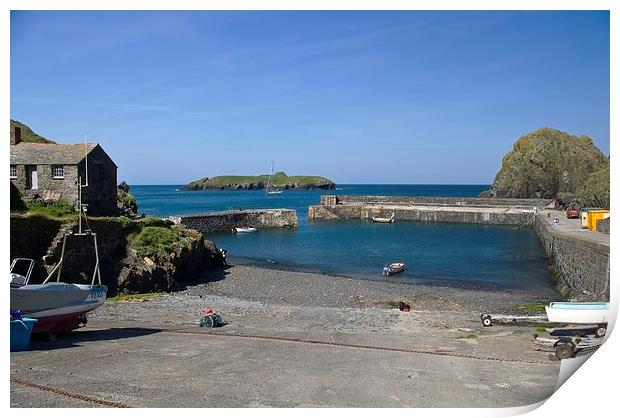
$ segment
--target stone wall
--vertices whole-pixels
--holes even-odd
[[[542,215],[536,215],[533,225],[556,273],[556,277],[558,281],[557,287],[560,292],[571,299],[589,301],[609,301],[609,246],[567,235],[555,230],[552,225],[548,223]]]
[[[38,189],[29,189],[27,186],[27,176],[26,165],[19,164],[15,166],[17,174],[11,181],[20,192],[23,202],[30,202],[36,199],[41,199],[45,201],[58,201],[73,205],[77,202],[78,196],[78,170],[76,165],[63,165],[64,169],[64,178],[54,178],[52,174],[52,165],[45,165],[41,164],[37,165],[37,171]]]
[[[534,207],[541,209],[553,204],[554,201],[550,199],[522,199],[500,198],[482,198],[460,197],[426,196],[374,196],[352,195],[322,195],[320,204],[322,205],[367,204],[365,205],[376,204],[411,205],[456,206],[479,207],[494,207],[499,206],[503,207],[526,208],[530,208]]]
[[[60,221],[52,220],[42,216],[12,215],[10,218],[10,261],[15,258],[30,258],[35,260],[35,267],[32,273],[33,277],[42,277],[41,281],[46,277],[46,270],[43,264],[42,259],[46,254],[49,247],[56,236],[59,232],[62,224]]]
[[[601,233],[608,234],[609,236],[610,232],[610,217],[603,219],[597,221],[597,231]]]
[[[93,235],[76,235],[78,228],[77,222],[64,225],[48,248],[44,265],[49,273],[60,259],[65,231],[73,231],[74,235],[68,235],[66,241],[65,256],[62,267],[61,281],[90,284],[96,263],[95,246]],[[127,236],[129,232],[122,223],[118,222],[116,218],[106,218],[94,219],[90,218],[87,223],[96,236],[102,283],[109,287],[111,295],[115,293],[117,286],[117,278],[122,268],[121,261],[125,256],[127,248]]]
[[[382,217],[387,218],[393,215],[395,220],[427,222],[467,223],[482,224],[513,225],[523,225],[531,222],[534,213],[518,211],[500,211],[495,208],[487,210],[483,208],[469,208],[455,207],[435,209],[422,206],[415,207],[379,205],[344,204],[331,206],[323,205],[310,206],[308,212],[308,219],[315,220],[356,219],[369,220],[373,217]]]
[[[88,211],[89,215],[115,215],[117,212],[117,169],[116,165],[100,146],[96,146],[88,155],[88,182],[89,186],[82,189],[82,199],[83,203],[88,204]],[[79,174],[83,179],[86,174],[86,167],[85,160],[82,160],[78,166]]]
[[[299,226],[296,211],[291,209],[260,209],[258,210],[248,210],[232,211],[214,212],[201,215],[183,216],[178,218],[177,222],[190,228],[195,229],[203,233],[207,233],[219,231],[230,231],[236,227],[253,227],[258,229],[273,228],[290,228]]]

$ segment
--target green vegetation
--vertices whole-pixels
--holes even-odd
[[[401,301],[402,302],[411,306],[412,304],[412,303],[406,300],[392,300],[386,303],[391,309],[399,309],[400,305]]]
[[[26,205],[26,208],[29,213],[41,215],[53,218],[65,218],[69,216],[77,216],[77,214],[73,207],[65,203],[60,202],[56,202],[49,204],[45,204],[37,202],[33,202]]]
[[[135,294],[119,295],[105,299],[108,301],[116,302],[137,301],[146,301],[152,298],[156,298],[166,296],[167,294],[163,292],[151,292],[147,293],[141,293]]]
[[[543,333],[547,332],[547,328],[546,328],[542,326],[538,326],[535,328],[535,332],[539,332]]]
[[[117,190],[117,206],[121,213],[128,215],[134,215],[138,213],[138,208],[136,200],[134,196],[129,192],[130,189],[124,180],[118,185]]]
[[[255,176],[237,176],[229,175],[210,178],[204,178],[191,182],[183,188],[187,190],[212,189],[262,189],[266,188],[269,181],[269,174]],[[289,176],[282,172],[277,172],[272,177],[270,187],[282,189],[292,189],[299,188],[303,189],[310,188],[316,188],[331,189],[336,186],[332,181],[326,178],[318,176]]]
[[[468,333],[466,334],[458,337],[455,339],[477,339],[478,337],[478,335],[474,333]]]
[[[533,313],[531,314],[540,313],[545,313],[545,307],[548,302],[544,301],[540,301],[533,303],[527,304],[514,306],[509,309],[512,311],[522,313]]]
[[[573,201],[569,202],[568,203],[585,207],[600,207],[608,209],[610,208],[610,171],[609,160],[604,168],[589,175],[589,176],[585,183],[575,194]]]
[[[132,245],[139,255],[144,256],[151,256],[158,260],[167,259],[170,253],[174,251],[177,246],[191,248],[191,241],[187,238],[183,236],[178,228],[171,228],[152,226],[148,226],[143,228],[139,234],[133,239]]]
[[[18,121],[11,119],[10,124],[11,127],[17,127],[21,128],[21,142],[45,143],[55,143],[55,142],[41,136],[32,131],[28,126]]]
[[[151,226],[156,227],[166,227],[167,225],[165,221],[163,219],[154,217],[143,217],[145,218],[140,218],[135,221],[140,227],[147,227]]]
[[[605,168],[609,168],[609,159],[593,143],[589,136],[576,136],[551,128],[542,128],[519,138],[515,143],[512,150],[502,159],[502,167],[496,176],[490,191],[483,194],[494,197],[533,198],[557,198],[564,204],[579,203],[583,205],[595,205],[597,201],[608,202],[609,188],[609,177],[605,175]],[[591,181],[587,192],[584,188],[593,173],[598,173]],[[581,192],[580,200],[575,198]]]

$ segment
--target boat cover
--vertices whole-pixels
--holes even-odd
[[[27,285],[22,287],[10,289],[10,309],[19,309],[24,313],[30,313],[50,309],[58,308],[67,306],[77,304],[83,301],[89,296],[91,289],[89,285],[83,285],[71,284],[60,282],[54,282],[45,284]]]

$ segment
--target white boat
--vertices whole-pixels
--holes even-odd
[[[550,302],[549,306],[545,306],[545,308],[549,322],[576,324],[600,324],[607,323],[610,318],[609,302],[587,302],[583,303],[577,302]]]
[[[234,232],[241,233],[245,233],[256,232],[257,230],[257,228],[251,227],[235,227],[234,230]]]
[[[23,316],[37,319],[32,333],[57,333],[68,332],[76,328],[81,324],[86,322],[86,313],[100,307],[105,301],[108,288],[100,283],[98,255],[91,284],[79,284],[67,283],[60,281],[65,244],[63,242],[63,251],[59,262],[42,284],[29,284],[35,260],[20,258],[12,260],[10,275],[10,309],[20,311]],[[19,265],[25,262],[29,264],[25,274],[17,274]],[[50,281],[51,277],[56,273],[56,281]],[[89,232],[92,237],[96,240],[96,235]],[[97,284],[94,279],[98,278]]]
[[[396,274],[401,272],[404,271],[405,267],[405,263],[399,262],[394,262],[387,264],[383,269],[383,275],[386,276]]]
[[[391,217],[387,218],[381,217],[374,217],[374,216],[371,218],[373,222],[382,223],[393,223],[394,221],[394,214],[392,214]]]
[[[275,195],[280,194],[283,192],[282,191],[277,189],[273,190],[270,190],[271,181],[273,176],[274,164],[272,161],[271,173],[269,177],[267,185],[265,190],[268,195]]]

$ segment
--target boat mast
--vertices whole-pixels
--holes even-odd
[[[269,177],[268,182],[266,189],[266,192],[269,192],[269,189],[271,181],[273,174],[274,166],[274,162],[272,161],[271,173]]]

